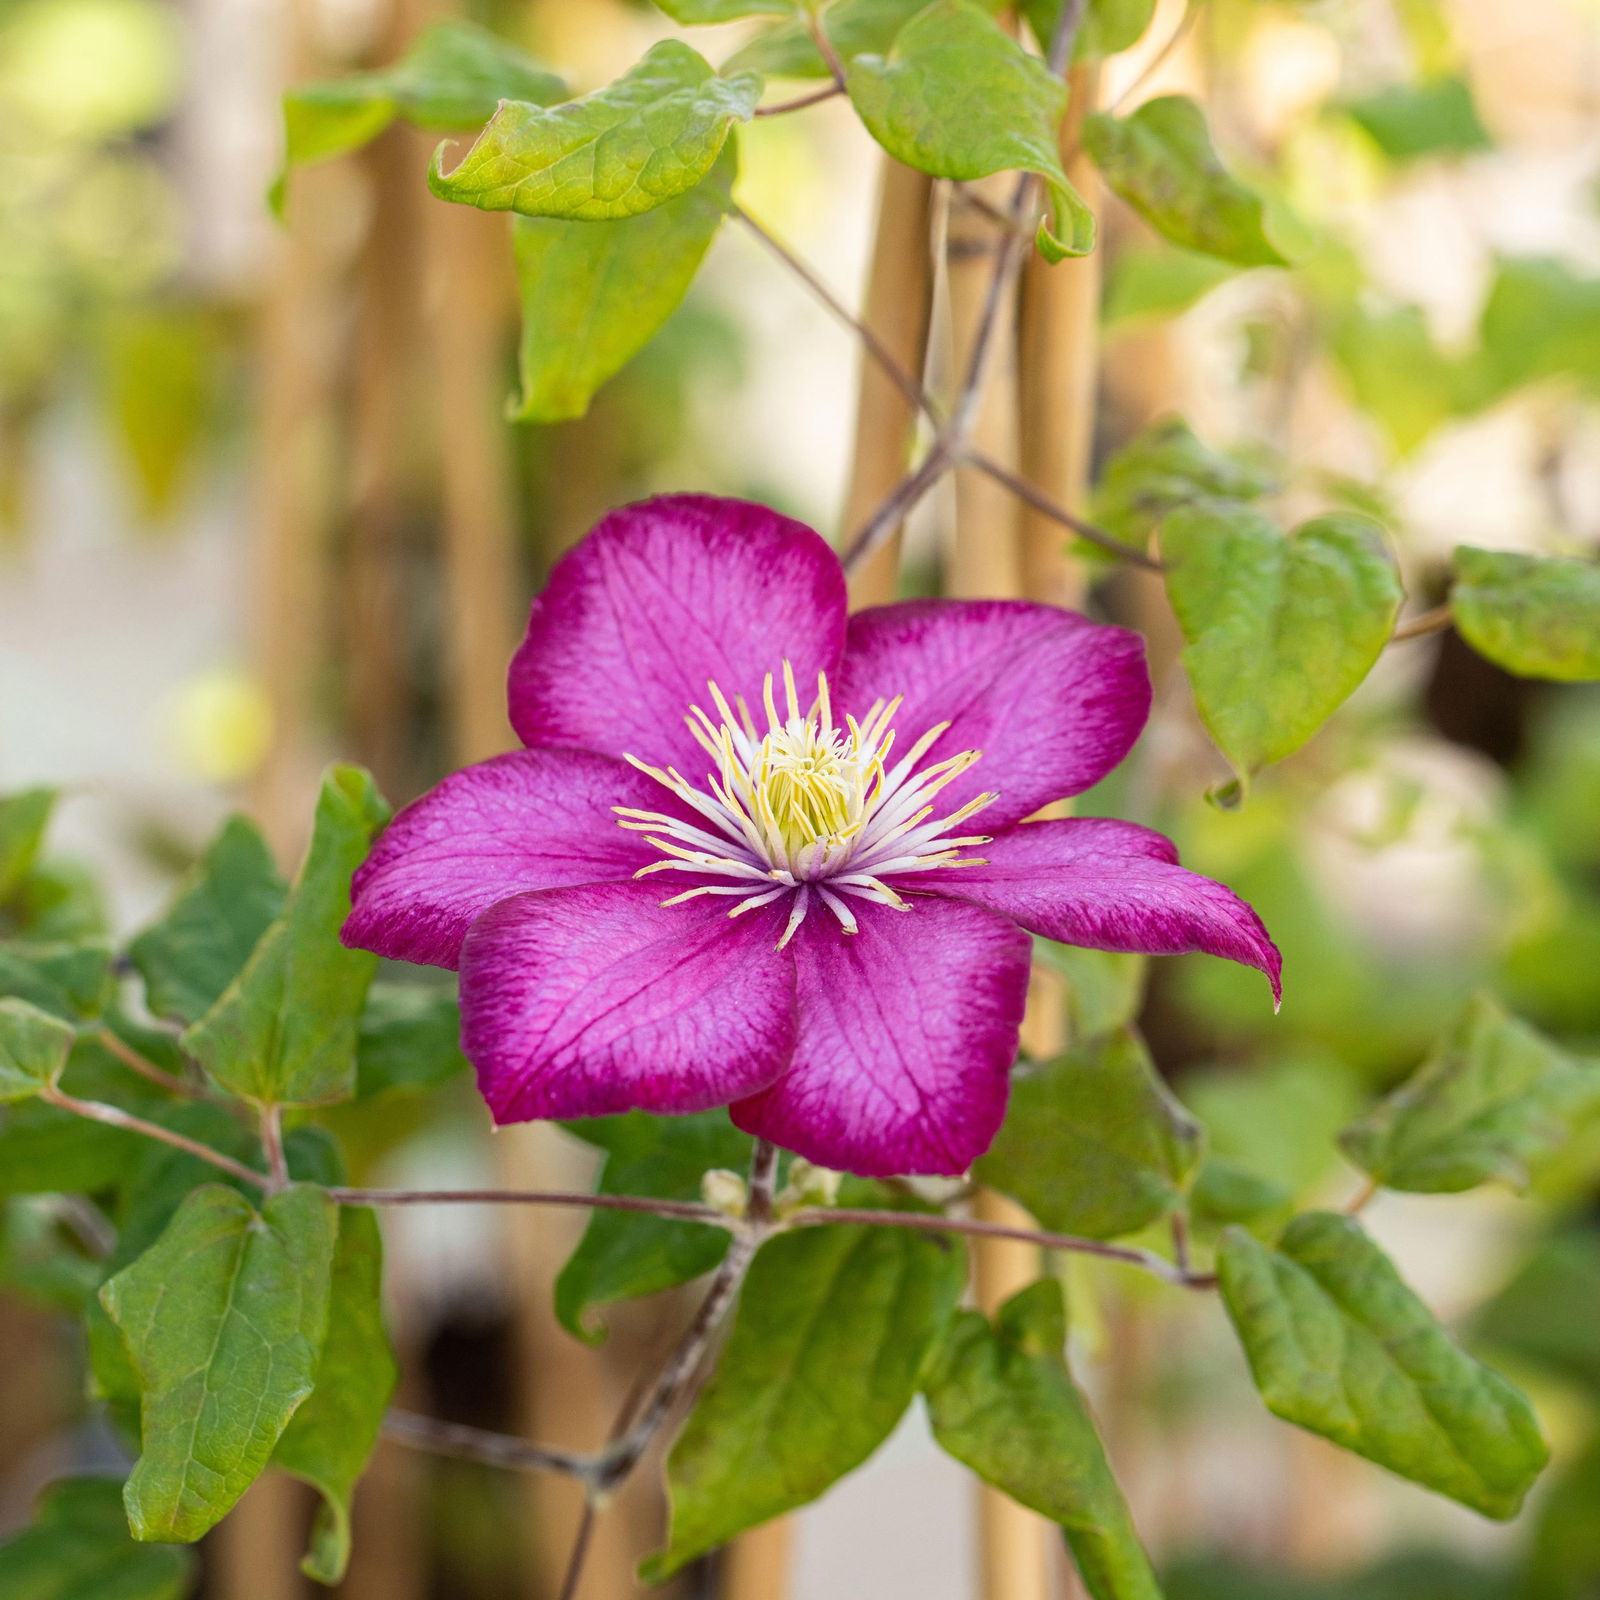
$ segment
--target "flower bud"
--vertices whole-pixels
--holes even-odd
[[[701,1180],[701,1194],[705,1203],[733,1218],[743,1218],[747,1212],[748,1191],[745,1179],[737,1173],[726,1169],[711,1169],[704,1173]]]

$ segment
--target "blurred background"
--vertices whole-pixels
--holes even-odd
[[[852,337],[744,230],[725,228],[685,305],[578,422],[508,425],[519,317],[505,220],[431,200],[423,179],[432,139],[397,125],[358,155],[296,174],[283,226],[263,199],[279,163],[284,85],[391,61],[444,7],[427,0],[0,0],[0,788],[66,786],[51,845],[64,881],[87,862],[112,885],[96,916],[121,929],[147,919],[226,810],[248,808],[292,858],[325,759],[361,760],[400,803],[456,765],[505,747],[503,668],[526,604],[554,558],[613,503],[686,487],[764,499],[837,537],[859,517],[872,389]],[[1095,465],[1170,412],[1262,472],[1288,516],[1335,504],[1367,510],[1393,531],[1415,609],[1437,600],[1452,545],[1595,554],[1600,511],[1600,7],[1577,0],[1162,0],[1148,38],[1079,89],[1113,105],[1180,88],[1205,99],[1227,160],[1265,193],[1296,267],[1244,272],[1172,249],[1102,196],[1103,251],[1068,352],[1099,384],[1092,428],[1073,423]],[[1275,1020],[1251,974],[1193,959],[1156,964],[1140,1018],[1162,1069],[1214,1132],[1196,1222],[1355,1193],[1331,1135],[1365,1099],[1403,1076],[1476,987],[1576,1048],[1600,1049],[1600,694],[1510,678],[1443,632],[1394,646],[1334,725],[1227,814],[1202,799],[1221,773],[1173,668],[1179,639],[1158,586],[1098,565],[1086,571],[1093,609],[1148,635],[1158,710],[1135,756],[1080,808],[1151,822],[1257,905],[1285,951],[1286,1002]],[[1141,1527],[1179,1600],[1591,1600],[1600,1579],[1600,1128],[1526,1196],[1380,1197],[1369,1222],[1429,1303],[1536,1397],[1557,1461],[1520,1520],[1498,1528],[1270,1420],[1254,1396],[1218,1304],[1073,1262],[1074,1348]],[[671,1313],[650,1300],[616,1312],[606,1346],[589,1350],[553,1323],[548,1287],[581,1224],[451,1208],[389,1216],[393,1313],[412,1408],[559,1443],[592,1444]],[[962,1600],[979,1592],[976,1500],[913,1418],[874,1461],[788,1525],[670,1590],[739,1600]],[[383,1449],[361,1496],[348,1600],[541,1600],[553,1594],[576,1512],[565,1489]],[[851,306],[860,303],[897,181],[842,101],[744,130],[739,199]],[[83,1393],[83,1354],[27,1258],[31,1200],[10,1197],[0,1279],[0,1530],[21,1524],[42,1481],[111,1447]],[[368,1182],[583,1182],[593,1156],[548,1128],[489,1136],[482,1108],[460,1084],[439,1096],[396,1094],[338,1125]],[[672,25],[626,0],[493,0],[470,11],[585,89],[613,78]],[[957,477],[912,518],[897,580],[903,592],[982,592],[1020,511]],[[269,1479],[205,1545],[206,1600],[303,1600],[301,1491]],[[931,272],[927,371],[942,384],[961,338],[971,210],[934,185],[932,253],[912,239],[905,281]],[[602,1526],[584,1596],[631,1595],[631,1563],[660,1537],[661,1506],[637,1486]],[[1029,356],[999,372],[986,438],[1013,437]],[[716,61],[749,31],[734,24],[693,38]],[[1079,470],[1061,496],[1094,506]],[[1272,1185],[1239,1195],[1245,1166]]]

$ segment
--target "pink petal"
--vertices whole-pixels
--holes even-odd
[[[1024,818],[1051,801],[1076,794],[1098,782],[1125,757],[1149,715],[1150,688],[1140,635],[1052,607],[1028,602],[924,600],[871,608],[851,617],[836,703],[860,717],[875,699],[905,696],[894,722],[897,749],[904,749],[929,728],[948,719],[953,724],[932,750],[933,760],[971,748],[983,751],[983,759],[940,794],[940,805],[951,811],[980,792],[998,791],[1000,798],[973,825],[983,832]]]
[[[974,907],[929,898],[903,913],[870,902],[852,901],[861,932],[847,937],[820,907],[809,915],[794,940],[800,1021],[793,1065],[770,1089],[731,1108],[735,1124],[827,1167],[869,1176],[962,1173],[988,1147],[1003,1119],[1028,980],[1030,942],[1017,928]]]
[[[896,886],[960,898],[1008,916],[1031,931],[1063,943],[1102,950],[1156,954],[1208,953],[1252,966],[1269,976],[1275,999],[1281,997],[1281,956],[1254,910],[1224,885],[1179,867],[1176,848],[1161,834],[1124,821],[1085,818],[1022,824],[972,851],[987,863],[902,878]]]
[[[662,1113],[698,1112],[758,1091],[787,1067],[795,1036],[793,958],[775,949],[788,910],[779,903],[730,920],[726,900],[711,896],[664,908],[659,881],[594,884],[521,895],[493,907],[474,924],[463,947],[461,972],[462,1042],[496,1122],[607,1115],[637,1108]]]
[[[696,783],[710,765],[684,720],[693,703],[713,713],[706,683],[714,680],[731,702],[737,694],[758,710],[764,676],[789,660],[808,704],[820,670],[833,673],[843,642],[846,597],[841,565],[814,531],[759,505],[735,500],[683,495],[659,498],[613,512],[557,564],[548,587],[533,605],[528,632],[510,667],[509,696],[512,723],[526,744],[580,745],[615,755],[632,754],[658,765],[674,763]]]
[[[458,772],[397,813],[352,881],[353,909],[341,932],[344,943],[395,959],[449,967],[458,966],[462,941],[472,921],[492,904],[526,891],[625,878],[661,855],[638,835],[621,827],[613,806],[670,810],[671,800],[662,787],[621,761],[582,750],[540,749],[507,754]]]

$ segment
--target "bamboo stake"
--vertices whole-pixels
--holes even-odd
[[[861,318],[905,371],[920,378],[925,366],[933,301],[934,279],[931,239],[933,183],[930,177],[882,156],[875,240]],[[854,448],[842,522],[847,533],[860,525],[906,472],[917,429],[917,408],[866,351],[861,352]],[[850,580],[851,602],[856,607],[890,602],[897,596],[901,533],[898,529]]]

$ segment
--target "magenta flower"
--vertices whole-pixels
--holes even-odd
[[[460,968],[464,1047],[496,1121],[730,1108],[737,1125],[826,1166],[868,1175],[963,1172],[989,1145],[1003,1117],[1030,967],[1029,931],[1088,948],[1161,954],[1206,951],[1262,969],[1278,993],[1279,955],[1255,913],[1226,887],[1182,869],[1165,837],[1113,820],[1023,821],[1049,802],[1085,791],[1124,758],[1145,722],[1151,696],[1140,637],[1052,607],[1020,602],[914,601],[848,615],[841,564],[815,532],[756,504],[676,495],[615,511],[557,565],[509,671],[510,718],[528,748],[458,772],[398,814],[356,876],[345,942],[398,959]]]

